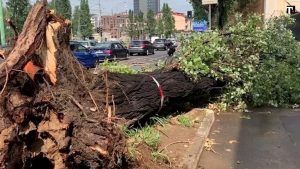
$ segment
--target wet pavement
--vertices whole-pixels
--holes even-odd
[[[284,109],[265,109],[263,110],[257,110],[250,113],[243,114],[237,113],[221,113],[216,119],[209,136],[210,139],[214,139],[213,152],[203,151],[199,163],[199,168],[204,169],[300,169],[300,110]]]

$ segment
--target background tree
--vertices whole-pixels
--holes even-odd
[[[148,34],[149,34],[149,38],[151,39],[151,38],[155,33],[156,24],[155,13],[151,10],[150,9],[147,13],[147,20],[146,24],[147,23],[146,25]]]
[[[71,19],[72,15],[72,8],[70,2],[70,0],[52,0],[50,4],[50,8],[56,9],[54,10],[60,15],[68,19]]]
[[[160,17],[162,16],[158,17],[157,22],[157,29],[156,27],[157,31],[156,29],[157,32],[160,37],[164,34],[165,30],[164,29],[164,24],[162,18]]]
[[[135,23],[137,30],[136,30],[138,38],[140,39],[144,39],[145,29],[146,31],[145,26],[144,13],[142,12],[138,12],[135,16]]]
[[[128,15],[129,21],[127,29],[128,36],[131,38],[131,41],[136,34],[136,26],[134,25],[135,23],[134,12],[131,10],[129,10]]]
[[[6,4],[7,8],[7,16],[12,20],[15,25],[18,32],[19,32],[22,30],[24,22],[25,22],[26,18],[31,7],[29,0],[8,0]]]
[[[83,39],[91,37],[93,32],[92,28],[93,28],[90,18],[91,18],[89,7],[88,0],[81,0],[80,5],[80,16],[79,25],[81,34]]]
[[[72,31],[73,35],[77,35],[78,37],[82,36],[80,34],[80,28],[79,26],[80,22],[79,24],[80,18],[80,11],[79,6],[75,6],[73,15],[72,20]]]
[[[52,2],[48,2],[48,7],[51,9],[55,9],[55,4],[54,6],[55,2],[54,4],[55,0],[50,1]]]
[[[172,15],[172,11],[168,4],[165,3],[164,5],[163,3],[162,14],[163,12],[162,19],[164,23],[164,33],[166,37],[170,37],[174,32],[175,30],[175,20],[173,16]]]
[[[191,0],[191,3],[194,10],[194,19],[199,21],[203,20],[207,20],[207,16],[208,16],[206,9],[207,10],[203,4],[202,6],[202,1],[200,0]]]
[[[218,5],[212,5],[212,18],[216,18],[211,21],[216,21],[216,25],[221,29],[225,26],[228,21],[228,20],[232,14],[237,11],[243,13],[247,13],[247,10],[246,10],[249,5],[253,5],[258,0],[218,0]],[[202,5],[202,1],[198,0],[190,0],[194,10],[194,19],[199,20],[207,20],[208,10],[208,6],[206,5],[207,6]],[[211,24],[214,25],[214,23]]]

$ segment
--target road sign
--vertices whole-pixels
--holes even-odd
[[[193,31],[198,32],[202,32],[207,30],[208,28],[208,26],[207,21],[194,21],[193,24]]]
[[[214,4],[218,4],[218,0],[202,0],[202,5],[209,5]]]

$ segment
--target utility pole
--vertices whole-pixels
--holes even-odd
[[[102,27],[101,22],[101,17],[102,13],[101,6],[101,0],[99,0],[99,13],[98,26],[99,27],[101,31],[100,32],[100,42],[102,42],[102,30],[104,29],[101,29],[101,25]]]
[[[4,46],[6,45],[5,32],[4,22],[3,9],[3,5],[2,0],[0,0],[0,31],[1,41],[1,45]]]

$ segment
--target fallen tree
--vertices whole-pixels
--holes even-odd
[[[6,58],[5,62],[0,64],[0,153],[0,168],[53,168],[57,169],[68,168],[126,168],[125,156],[126,152],[126,143],[120,128],[120,124],[131,124],[145,117],[160,112],[164,107],[168,107],[169,100],[176,98],[184,99],[191,95],[210,92],[213,87],[224,85],[209,78],[203,78],[198,83],[194,83],[183,72],[176,70],[160,71],[147,74],[128,75],[104,72],[97,76],[93,75],[85,69],[74,58],[68,44],[70,35],[70,22],[57,16],[52,11],[46,10],[46,1],[38,1],[30,12],[23,29],[17,40],[15,45]]]

